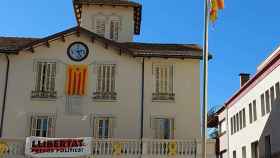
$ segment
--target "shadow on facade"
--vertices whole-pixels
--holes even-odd
[[[269,115],[269,117],[265,125],[260,138],[259,143],[259,157],[262,158],[280,158],[280,97],[277,97],[272,105],[272,109]]]

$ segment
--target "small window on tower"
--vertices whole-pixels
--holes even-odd
[[[120,19],[118,18],[112,18],[110,21],[110,39],[113,40],[117,41],[119,38],[120,24]]]
[[[95,20],[95,30],[96,34],[100,35],[101,36],[105,37],[106,31],[106,21],[105,17],[97,17]]]

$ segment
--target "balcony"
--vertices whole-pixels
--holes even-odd
[[[117,93],[115,92],[94,92],[93,95],[93,99],[96,100],[116,100],[117,98]]]
[[[175,93],[153,93],[152,96],[152,100],[155,101],[174,101],[175,99]]]
[[[92,142],[92,155],[88,158],[110,158],[114,157],[123,158],[170,158],[168,157],[177,158],[201,158],[201,142],[194,140],[164,140],[144,139],[141,141],[137,139],[108,139],[103,140],[93,139]],[[25,144],[25,139],[0,139],[0,157],[7,158],[24,158]],[[216,158],[215,151],[215,141],[209,139],[207,146],[207,158]]]
[[[34,99],[56,99],[57,97],[57,92],[55,91],[32,91],[31,94],[31,98]]]

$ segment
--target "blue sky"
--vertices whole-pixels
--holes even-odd
[[[254,74],[258,65],[280,44],[279,0],[260,1],[252,0],[225,0],[226,8],[219,14],[219,18],[215,26],[210,26],[209,41],[210,50],[213,54],[214,58],[209,65],[209,102],[210,106],[222,105],[239,87],[239,81],[238,74],[241,72],[246,72]],[[203,41],[203,0],[137,0],[143,4],[143,12],[142,31],[140,36],[135,37],[135,41],[148,42],[175,43],[196,43],[202,45]],[[7,36],[42,37],[61,31],[76,25],[71,0],[11,0],[1,1],[1,8],[0,13],[1,17],[0,28],[0,36]]]

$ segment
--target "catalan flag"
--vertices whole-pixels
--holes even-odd
[[[84,96],[86,92],[86,86],[88,74],[88,69],[87,65],[68,65],[67,70],[67,79],[66,90],[66,94],[69,96],[77,95],[80,96]]]
[[[224,0],[211,0],[210,16],[210,19],[213,24],[218,18],[218,12],[219,10],[223,10],[224,8]]]

